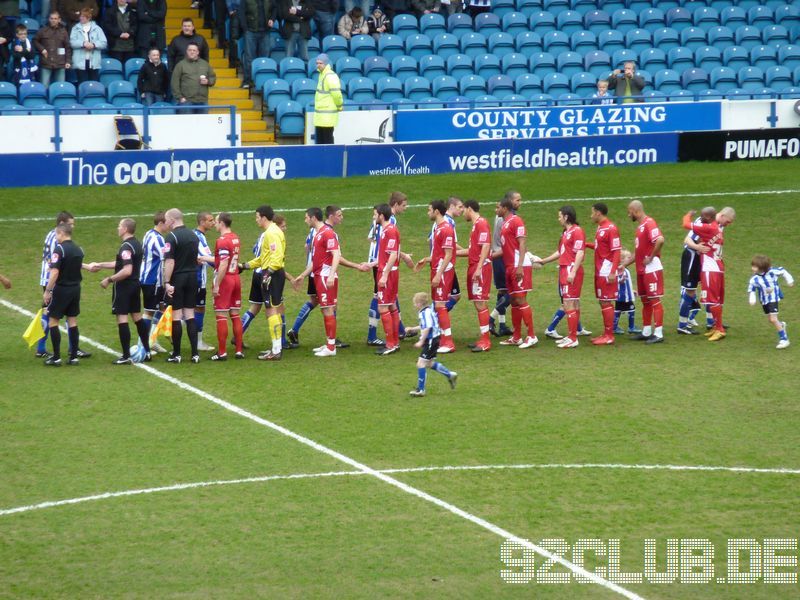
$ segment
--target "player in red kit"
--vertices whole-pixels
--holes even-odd
[[[694,211],[687,213],[683,219],[683,227],[695,233],[699,238],[698,243],[709,248],[709,251],[701,254],[701,277],[702,283],[701,300],[703,304],[707,306],[714,319],[714,328],[706,334],[710,341],[718,341],[724,338],[726,334],[722,319],[724,299],[724,263],[722,257],[722,248],[724,241],[723,230],[735,220],[735,212],[733,208],[727,207],[717,213],[715,220],[709,223],[693,223]]]
[[[560,348],[573,348],[579,345],[577,337],[580,318],[580,297],[584,275],[583,264],[585,253],[585,233],[578,224],[575,210],[572,206],[566,205],[560,208],[558,212],[558,220],[563,230],[557,251],[545,258],[538,261],[542,264],[558,260],[559,268],[559,292],[566,312],[569,334],[556,342]]]
[[[633,340],[643,340],[650,344],[663,342],[663,319],[664,311],[661,299],[664,293],[663,267],[660,258],[660,252],[664,242],[664,238],[655,220],[645,214],[642,202],[634,199],[628,206],[628,215],[637,225],[635,241],[635,255],[621,266],[627,267],[631,262],[635,262],[637,281],[637,289],[643,305],[643,332],[635,336]]]
[[[608,208],[604,203],[596,203],[592,206],[591,219],[597,226],[594,242],[585,244],[590,248],[594,249],[595,257],[595,266],[594,285],[596,296],[600,304],[604,327],[604,334],[592,339],[591,343],[595,345],[609,345],[614,343],[614,312],[618,291],[617,270],[620,262],[621,244],[619,233],[617,226],[607,218]]]
[[[506,271],[506,279],[507,289],[511,299],[513,331],[512,337],[499,343],[503,345],[517,346],[524,349],[531,347],[538,343],[534,330],[532,309],[527,301],[527,294],[532,288],[532,263],[526,249],[526,230],[524,222],[518,215],[514,214],[514,206],[511,199],[505,197],[497,206],[496,212],[503,220],[500,232],[501,251]],[[526,326],[528,335],[524,339],[520,336],[523,321]]]
[[[468,263],[466,283],[468,290],[468,297],[475,305],[478,317],[480,336],[478,341],[470,346],[473,352],[485,352],[491,348],[490,333],[490,313],[488,309],[488,303],[493,271],[490,255],[492,239],[492,234],[490,226],[486,219],[481,216],[479,203],[475,200],[469,200],[464,203],[464,216],[466,221],[472,224],[468,249],[457,250],[457,255],[468,257]]]
[[[215,243],[214,262],[215,271],[212,290],[214,301],[218,342],[218,352],[211,356],[211,361],[223,361],[227,359],[226,346],[228,338],[228,316],[230,316],[234,336],[235,352],[235,358],[240,359],[244,358],[242,338],[243,333],[240,315],[241,305],[241,285],[238,269],[240,250],[240,241],[237,235],[231,231],[232,218],[228,212],[220,212],[216,219],[215,226],[220,236]]]
[[[378,310],[385,335],[386,344],[384,349],[377,351],[376,355],[389,355],[399,350],[399,326],[400,322],[399,311],[397,307],[397,298],[399,287],[399,262],[401,257],[400,246],[400,234],[395,224],[391,223],[392,212],[388,204],[381,204],[374,207],[374,214],[375,222],[382,227],[382,233],[378,249],[377,264],[377,290]]]

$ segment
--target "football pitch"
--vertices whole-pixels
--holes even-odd
[[[800,277],[796,227],[800,219],[800,179],[797,160],[486,174],[115,187],[0,189],[0,272],[12,278],[13,289],[0,291],[0,597],[66,598],[114,597],[321,598],[429,597],[464,598],[797,598],[800,468],[797,337],[800,326],[797,288],[786,288],[780,312],[794,346],[782,351],[760,307],[747,304],[750,257],[759,252]],[[619,335],[616,346],[560,349],[542,334],[558,304],[554,264],[534,272],[534,292],[529,296],[540,344],[529,350],[494,345],[489,353],[473,354],[466,347],[478,337],[475,310],[464,296],[451,314],[457,352],[439,359],[459,375],[455,391],[435,372],[428,375],[428,396],[412,399],[418,352],[408,340],[397,354],[380,358],[365,344],[372,275],[341,268],[337,336],[352,345],[331,358],[315,358],[311,350],[325,341],[320,310],[314,310],[300,332],[300,345],[275,364],[255,360],[268,343],[266,320],[260,314],[245,336],[247,360],[221,363],[167,364],[161,354],[146,366],[112,366],[120,346],[103,275],[85,273],[79,322],[83,348],[95,354],[75,367],[45,370],[20,337],[42,300],[38,284],[42,241],[61,209],[76,216],[74,237],[90,261],[112,261],[119,245],[116,230],[120,217],[135,216],[140,240],[158,209],[233,211],[233,228],[248,250],[259,235],[252,211],[265,202],[287,217],[287,270],[295,275],[305,267],[303,209],[335,203],[345,209],[339,232],[344,257],[357,262],[367,259],[371,207],[401,189],[411,205],[399,218],[403,249],[418,259],[428,253],[427,202],[452,195],[479,200],[488,219],[506,189],[521,191],[530,250],[543,257],[555,250],[561,231],[556,216],[561,204],[573,204],[589,239],[595,232],[589,217],[591,203],[603,198],[627,248],[633,249],[634,226],[624,212],[631,198],[640,197],[665,234],[665,344],[646,346]],[[738,218],[725,235],[727,338],[717,343],[676,334],[683,213],[708,205],[735,207]],[[400,302],[405,324],[416,324],[411,295],[428,289],[428,273],[401,269]],[[582,324],[596,333],[602,329],[600,311],[591,291],[592,256],[589,252],[582,304]],[[306,295],[286,288],[286,317],[290,327]],[[209,310],[203,340],[215,344],[215,326]],[[469,225],[460,220],[457,231],[462,246],[468,239]],[[465,280],[466,261],[460,258],[457,274]]]

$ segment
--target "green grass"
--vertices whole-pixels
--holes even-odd
[[[526,352],[500,347],[479,356],[464,351],[478,329],[474,309],[463,299],[452,314],[458,352],[442,361],[461,375],[455,393],[436,372],[429,375],[429,397],[409,400],[407,393],[415,383],[415,352],[407,343],[398,355],[380,360],[363,344],[372,277],[345,269],[340,287],[339,336],[354,345],[331,360],[314,359],[309,350],[324,340],[318,310],[301,330],[301,346],[275,365],[255,361],[255,351],[268,345],[263,316],[247,332],[248,360],[168,366],[158,357],[153,367],[373,467],[383,469],[451,465],[602,463],[700,465],[800,468],[798,382],[794,347],[781,352],[760,308],[747,305],[746,290],[751,255],[764,252],[798,276],[795,224],[800,220],[800,193],[740,195],[734,193],[798,188],[796,160],[502,174],[102,188],[0,190],[0,269],[15,285],[1,297],[33,311],[39,306],[38,272],[41,243],[56,212],[66,208],[77,216],[75,238],[91,261],[114,258],[117,218],[178,206],[186,211],[235,210],[234,227],[248,248],[259,233],[249,212],[264,202],[283,210],[335,203],[349,208],[339,231],[345,257],[365,260],[371,206],[401,188],[415,205],[452,194],[479,199],[486,214],[507,188],[520,190],[532,251],[550,254],[561,233],[555,217],[559,202],[535,202],[572,197],[588,236],[594,231],[588,218],[591,199],[605,196],[627,246],[632,245],[634,226],[624,217],[628,195],[652,196],[644,204],[666,234],[666,344],[646,348],[623,339],[614,347],[561,351],[540,335],[557,305],[554,267],[535,272],[531,298],[541,346]],[[509,585],[500,578],[500,538],[467,521],[366,475],[246,483],[131,496],[0,516],[0,597],[526,597],[563,598],[610,597],[614,594],[595,585]],[[76,368],[45,371],[19,338],[29,319],[0,306],[0,366],[5,390],[0,399],[0,509],[53,500],[190,482],[350,470],[349,466],[139,370],[110,366],[111,356],[99,352]],[[708,538],[716,545],[715,567],[724,575],[727,538],[797,538],[799,475],[716,472],[529,469],[398,473],[395,477],[534,542],[547,538],[621,540],[623,571],[642,571],[642,541],[657,538],[662,562],[666,538]],[[709,204],[734,206],[739,217],[726,234],[728,338],[718,344],[675,336],[683,212]],[[796,585],[626,585],[646,598],[795,598]],[[115,349],[118,345],[109,294],[91,273],[84,278],[80,332]],[[423,208],[411,208],[399,218],[405,251],[424,256],[429,225]],[[288,210],[288,271],[302,270],[305,231],[300,210]],[[410,295],[427,288],[427,275],[402,271],[400,296],[406,321],[413,321]],[[582,321],[594,331],[601,327],[599,307],[585,288]],[[795,290],[789,289],[780,309],[792,332],[799,321]],[[288,291],[287,316],[290,324],[305,296]],[[214,341],[213,319],[207,318],[205,340]],[[459,223],[459,236],[466,242],[469,227]],[[150,224],[140,218],[140,235]]]

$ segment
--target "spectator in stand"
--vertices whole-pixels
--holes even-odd
[[[154,47],[162,51],[166,46],[165,20],[167,8],[166,0],[137,0],[137,7],[138,27],[137,25],[135,44],[137,56],[144,58],[149,57],[149,50]]]
[[[441,12],[441,4],[440,0],[412,0],[412,5],[415,13],[418,18],[426,14],[437,13],[437,14]]]
[[[71,33],[74,27],[80,20],[80,13],[82,9],[87,8],[91,10],[91,20],[97,19],[100,13],[96,0],[56,0],[55,10],[59,12],[65,24],[67,31]]]
[[[468,4],[466,12],[473,18],[479,14],[491,11],[491,0],[468,0]]]
[[[443,13],[446,8],[447,16],[451,15],[455,13],[464,13],[464,5],[462,0],[441,0],[441,4],[443,8],[442,11]]]
[[[334,34],[334,29],[335,19],[339,4],[338,0],[311,0],[311,5],[314,9],[314,14],[313,19],[316,24],[318,36],[319,35],[320,43],[324,37]]]
[[[208,105],[209,88],[216,83],[216,75],[210,64],[204,59],[200,58],[200,52],[197,44],[191,43],[186,47],[186,59],[181,61],[174,67],[171,81],[173,97],[180,106]],[[204,108],[189,108],[180,112],[205,115],[208,111]]]
[[[391,33],[391,23],[382,10],[377,6],[367,21],[369,32],[377,41],[383,33]]]
[[[70,36],[70,43],[73,50],[73,69],[75,70],[78,83],[89,81],[99,81],[99,71],[101,63],[101,51],[107,48],[107,40],[103,31],[92,19],[92,11],[88,7],[80,10],[80,21],[73,27]]]
[[[371,0],[344,0],[344,13],[349,14],[356,5],[357,1],[359,4],[362,12],[362,16],[366,19],[366,15],[370,15]]]
[[[10,59],[9,44],[13,35],[13,31],[10,24],[6,19],[2,11],[0,11],[0,81],[5,81],[6,77],[6,65]]]
[[[599,79],[597,82],[597,92],[592,95],[590,104],[595,105],[603,105],[614,104],[617,99],[608,92],[609,82],[605,79]]]
[[[191,44],[196,45],[199,51],[199,58],[205,61],[209,60],[209,47],[204,37],[196,32],[192,18],[184,18],[181,27],[181,33],[173,38],[168,48],[168,65],[170,69],[174,70],[179,62],[186,56],[187,47]]]
[[[308,41],[311,36],[311,29],[310,22],[314,14],[314,9],[308,0],[280,0],[278,12],[284,22],[280,33],[286,42],[286,57],[293,57],[297,54],[303,61],[308,61]]]
[[[239,30],[244,37],[244,49],[242,65],[244,76],[244,80],[241,87],[246,89],[252,87],[251,74],[251,67],[254,60],[261,57],[268,57],[270,52],[270,41],[269,32],[272,28],[276,17],[275,12],[275,6],[272,0],[244,0],[239,4],[230,4],[231,20],[237,20],[239,24]]]
[[[137,11],[129,6],[129,0],[116,0],[116,6],[107,8],[103,16],[102,26],[108,42],[108,55],[124,64],[128,59],[136,56],[135,47],[135,39],[137,27]]]
[[[71,68],[72,58],[72,49],[69,42],[69,35],[66,29],[62,24],[58,11],[52,11],[49,16],[47,25],[41,28],[34,37],[34,45],[40,56],[39,62],[40,72],[40,80],[46,87],[51,81],[60,82],[65,81],[65,70]]]
[[[342,16],[338,24],[338,34],[348,40],[357,35],[365,35],[369,33],[369,28],[360,7],[355,7]]]
[[[168,70],[161,60],[161,54],[159,48],[151,48],[146,61],[142,66],[139,72],[137,82],[137,88],[142,104],[149,106],[156,102],[164,102],[169,90],[170,82]]]
[[[644,102],[642,95],[643,90],[646,84],[644,78],[635,74],[636,66],[634,61],[625,61],[623,70],[615,69],[609,76],[609,85],[613,90],[618,102],[623,103],[627,103]]]
[[[379,0],[384,13],[389,22],[393,21],[394,17],[399,14],[406,14],[410,12],[410,7],[409,0]]]
[[[18,86],[32,81],[36,81],[38,73],[38,67],[34,60],[36,55],[34,47],[32,43],[28,38],[28,32],[27,27],[23,24],[18,24],[15,29],[15,37],[11,44],[13,67],[12,81]]]
[[[19,10],[20,6],[19,0],[0,0],[0,17],[9,17],[12,23],[18,20],[20,15]],[[9,35],[5,36],[8,40],[2,44],[7,44],[13,35],[13,31],[8,31]],[[2,35],[1,31],[0,35]]]

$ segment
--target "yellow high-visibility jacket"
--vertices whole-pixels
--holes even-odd
[[[339,113],[342,109],[343,103],[343,99],[339,77],[334,72],[330,65],[326,65],[322,72],[320,72],[318,83],[316,90],[314,106],[314,117],[313,122],[315,127],[335,127],[338,123]]]

